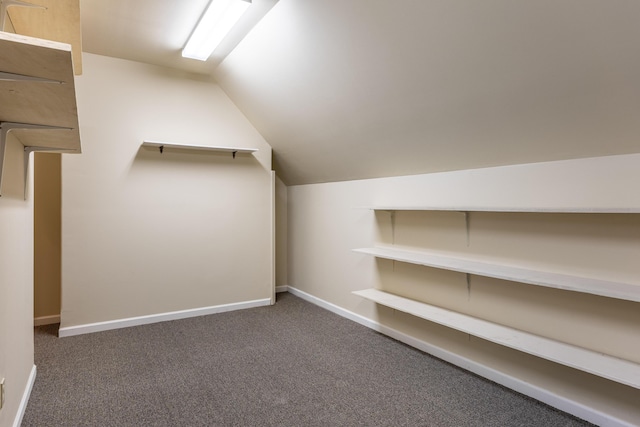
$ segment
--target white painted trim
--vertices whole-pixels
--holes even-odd
[[[270,279],[271,280],[270,285],[271,305],[275,304],[276,300],[276,243],[276,175],[275,171],[271,171],[270,201],[271,227],[270,237],[271,241],[270,247],[271,255],[271,259],[270,266],[271,270]]]
[[[42,316],[34,318],[34,326],[41,326],[53,324],[60,323],[60,315],[53,315],[49,316]]]
[[[35,365],[33,365],[21,400],[18,409],[18,411],[14,420],[13,427],[20,427],[24,416],[33,386],[35,381],[37,370]]]
[[[149,315],[108,321],[60,328],[59,331],[59,337],[66,337],[109,330],[129,327],[161,322],[201,316],[243,309],[252,308],[271,305],[271,298],[264,299],[199,308]]]
[[[390,337],[434,356],[488,379],[523,394],[563,411],[600,426],[607,427],[634,427],[634,425],[623,420],[616,418],[611,414],[604,413],[581,403],[567,398],[514,377],[424,341],[417,339],[397,330],[328,302],[288,285],[289,292],[307,301],[332,312]]]
[[[275,293],[287,292],[289,288],[287,285],[282,285],[284,286],[276,286],[275,291],[277,292]]]
[[[288,288],[288,292],[305,300],[334,313],[363,325],[372,329],[378,330],[382,325],[363,316],[357,314],[307,293],[289,285]]]

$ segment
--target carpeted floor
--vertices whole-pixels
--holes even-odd
[[[35,344],[37,377],[22,427],[137,426],[174,427],[203,426],[506,426],[584,426],[589,424],[434,358],[306,302],[288,293],[282,293],[274,306],[258,308],[59,339],[56,325],[36,328]]]

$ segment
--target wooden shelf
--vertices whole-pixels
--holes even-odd
[[[157,148],[162,152],[166,149],[172,149],[189,150],[202,151],[225,152],[233,154],[234,158],[237,153],[244,154],[248,154],[259,151],[258,149],[250,148],[227,147],[223,146],[205,146],[158,141],[146,140],[142,142],[142,147]]]
[[[0,32],[0,70],[4,73],[41,79],[47,81],[11,79],[0,80],[0,122],[24,123],[35,125],[55,127],[59,129],[16,129],[11,131],[25,146],[44,147],[80,152],[81,147],[78,126],[77,107],[70,45],[15,34]]]
[[[576,346],[549,339],[466,315],[409,299],[375,289],[367,289],[353,292],[354,294],[385,306],[461,331],[486,340],[561,364],[605,378],[640,390],[640,365],[626,360],[610,356]]]
[[[377,211],[441,211],[464,212],[527,213],[580,213],[591,214],[599,213],[603,214],[610,213],[622,214],[627,213],[640,213],[640,208],[615,207],[607,208],[595,207],[591,208],[587,207],[582,208],[566,207],[489,207],[467,206],[451,206],[447,207],[435,206],[366,206],[361,208]]]
[[[0,0],[0,11],[6,8],[5,21],[5,30],[27,36],[70,44],[72,46],[73,64],[76,76],[82,74],[82,44],[79,0],[24,0],[20,2],[15,2],[4,0]]]
[[[9,33],[0,32],[0,72],[3,76],[0,80],[0,187],[2,176],[7,133],[11,132],[25,148],[25,164],[28,164],[28,153],[35,151],[74,152],[79,153],[81,149],[78,120],[71,47],[66,44]]]
[[[429,267],[460,272],[535,285],[608,297],[631,301],[640,302],[640,285],[602,280],[516,267],[508,265],[483,262],[467,258],[453,257],[432,252],[420,252],[390,248],[375,247],[369,248],[354,249],[355,252],[371,255],[380,258],[421,265]]]

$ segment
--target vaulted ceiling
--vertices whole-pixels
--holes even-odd
[[[255,5],[274,7],[220,64],[220,57],[203,63],[181,58],[179,51],[209,0],[81,0],[84,51],[151,63],[213,76],[274,149],[276,170],[288,185],[399,175],[640,152],[640,2],[633,0],[281,0],[254,0]]]

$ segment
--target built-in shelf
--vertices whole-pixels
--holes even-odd
[[[0,189],[1,185],[7,136],[10,132],[25,148],[25,165],[28,165],[28,154],[34,151],[71,152],[79,153],[81,151],[71,47],[67,44],[9,33],[0,32],[0,79]]]
[[[4,28],[2,21],[9,22],[13,33],[48,40],[54,40],[65,43],[69,43],[72,47],[73,65],[76,75],[82,74],[82,69],[80,7],[80,0],[0,0],[0,29]]]
[[[249,154],[258,151],[258,149],[252,148],[227,147],[223,146],[206,146],[159,141],[145,140],[142,144],[143,147],[154,148],[158,149],[162,154],[165,149],[195,150],[196,151],[207,151],[231,153],[235,159],[236,154]]]
[[[640,213],[640,208],[626,207],[531,207],[490,207],[468,206],[374,206],[364,206],[361,208],[377,211],[442,211],[465,212],[487,212],[518,213],[583,213],[587,214],[592,213]]]
[[[580,347],[568,344],[497,324],[460,313],[402,297],[376,289],[366,289],[352,293],[384,306],[413,315],[474,336],[508,347],[589,373],[629,386],[640,389],[640,364],[607,355]]]
[[[468,258],[454,257],[433,252],[420,251],[420,252],[394,248],[375,247],[354,249],[355,252],[371,255],[380,258],[421,265],[429,267],[448,270],[540,286],[591,294],[632,301],[640,302],[640,285],[596,279],[517,267],[509,265],[479,261]]]

